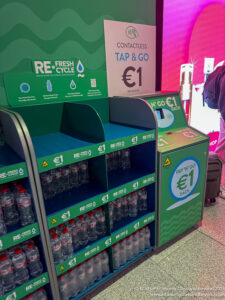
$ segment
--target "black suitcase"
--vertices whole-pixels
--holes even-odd
[[[207,179],[206,184],[205,198],[205,202],[207,205],[210,201],[210,203],[213,203],[217,200],[215,199],[218,195],[219,197],[220,190],[220,186],[222,170],[222,163],[215,153],[210,153],[212,152],[209,153],[208,162]]]

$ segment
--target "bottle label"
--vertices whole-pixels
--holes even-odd
[[[59,245],[52,246],[54,247],[52,248],[54,252],[61,250],[62,247],[61,244]]]
[[[4,269],[0,270],[0,275],[4,275],[2,276],[12,273],[13,270],[11,266],[9,269]]]
[[[27,200],[24,200],[19,203],[18,204],[18,208],[25,208],[31,206],[31,200],[29,199],[25,199]]]
[[[26,266],[26,261],[22,261],[24,262],[14,264],[14,266],[17,270],[18,269],[22,268]]]

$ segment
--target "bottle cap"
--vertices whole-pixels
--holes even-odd
[[[30,249],[34,247],[35,246],[33,242],[29,242],[27,245],[27,248]]]
[[[22,252],[21,248],[17,248],[14,250],[14,254],[20,254]]]
[[[135,192],[132,192],[131,195],[135,195]]]
[[[62,231],[63,235],[64,234],[68,233],[68,229],[66,228],[65,227]]]
[[[18,192],[18,193],[22,194],[20,193],[25,193],[26,192],[25,188],[21,188]]]
[[[9,191],[9,188],[5,187],[6,188],[3,188],[2,192],[4,193]]]
[[[142,187],[141,190],[145,190],[145,187]]]
[[[69,220],[68,224],[69,223],[70,224],[74,224],[74,220],[73,219]]]
[[[53,233],[52,236],[53,240],[54,239],[58,238],[58,234],[57,233]]]
[[[61,224],[57,227],[60,228],[64,228],[64,224]]]
[[[88,213],[89,216],[93,216],[93,214],[94,216],[93,211],[89,212]]]
[[[54,231],[54,229],[52,227],[49,231],[49,233],[53,233]]]
[[[71,269],[67,272],[69,273],[73,273],[74,271],[75,270]]]
[[[82,215],[80,216],[79,217],[80,220],[84,220],[84,215]]]
[[[98,207],[97,209],[98,211],[102,211],[103,210],[102,207]]]
[[[0,261],[5,261],[7,259],[7,255],[6,254],[2,254],[0,257]]]

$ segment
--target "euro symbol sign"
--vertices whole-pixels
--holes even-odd
[[[124,71],[124,72],[122,76],[122,81],[124,81],[124,83],[127,87],[131,88],[135,86],[137,84],[134,82],[129,82],[131,79],[132,74],[128,74],[129,71],[135,72],[137,70],[134,67],[131,66],[127,67]]]
[[[177,184],[177,188],[180,190],[184,190],[187,186],[187,181],[188,175],[186,174],[184,175],[178,180]]]

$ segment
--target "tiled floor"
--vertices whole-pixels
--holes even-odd
[[[217,199],[215,205],[204,208],[204,216],[201,228],[197,227],[188,234],[162,251],[152,256],[130,272],[97,295],[93,300],[124,300],[129,299],[133,300],[158,299],[194,299],[198,300],[205,299],[225,299],[225,200],[221,199]]]

